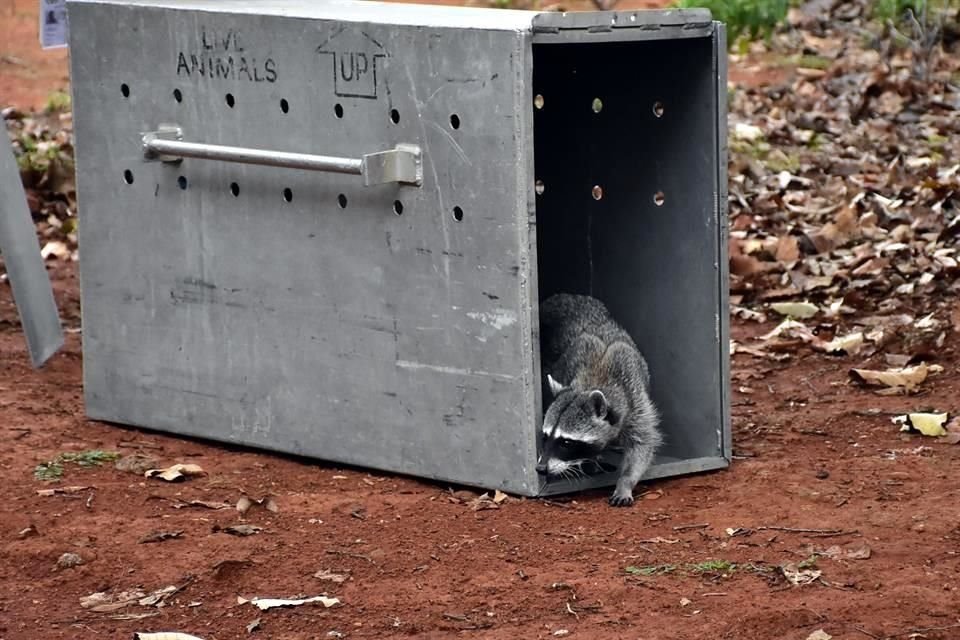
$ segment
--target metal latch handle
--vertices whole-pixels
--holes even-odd
[[[395,183],[423,186],[422,154],[419,145],[398,144],[394,149],[365,154],[360,158],[354,158],[296,153],[183,141],[181,128],[174,126],[161,126],[158,131],[142,133],[143,158],[148,161],[178,162],[185,158],[193,158],[345,174],[361,175],[366,186]]]

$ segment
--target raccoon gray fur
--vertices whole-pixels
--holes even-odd
[[[632,338],[611,316],[605,305],[594,297],[561,293],[550,297],[540,305],[541,338],[543,369],[554,397],[544,416],[542,453],[537,466],[538,472],[550,475],[577,475],[583,473],[582,465],[596,460],[601,451],[613,445],[623,447],[623,458],[615,490],[608,502],[615,507],[633,505],[633,489],[647,470],[662,439],[658,426],[660,421],[659,413],[649,396],[649,374],[647,364]]]

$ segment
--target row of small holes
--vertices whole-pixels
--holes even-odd
[[[652,111],[656,118],[661,118],[664,114],[665,109],[662,101],[656,101],[652,106]],[[591,107],[594,113],[600,113],[603,108],[603,101],[599,98],[594,98],[591,104]],[[544,97],[541,94],[537,94],[534,98],[534,105],[537,110],[543,110],[545,103]]]
[[[460,119],[458,114],[452,114],[449,119],[452,128],[456,130],[460,128]],[[390,119],[394,124],[398,124],[400,120],[400,115],[398,109],[392,109],[390,113]],[[234,108],[236,101],[233,94],[227,93],[225,96],[225,101],[229,108]],[[342,118],[344,114],[344,110],[342,105],[338,103],[334,106],[334,111],[337,118]],[[285,114],[289,112],[289,102],[284,97],[280,101],[281,111]],[[183,100],[183,92],[178,88],[173,91],[174,99],[180,104]],[[128,98],[130,94],[130,90],[128,84],[121,84],[121,92],[124,98]]]
[[[293,198],[293,191],[289,187],[282,189],[282,197],[284,201],[291,202]],[[452,211],[454,219],[459,222],[463,220],[463,211],[461,207],[455,206]],[[182,191],[188,189],[188,182],[187,177],[180,175],[177,180],[177,184]],[[231,182],[229,186],[230,191],[233,196],[238,197],[240,193],[240,188],[238,182]],[[402,215],[404,207],[400,199],[393,202],[393,210],[398,215]],[[133,172],[128,169],[123,172],[124,181],[128,184],[132,184],[134,180]],[[340,208],[346,208],[348,203],[347,197],[343,194],[339,194],[337,200]]]
[[[653,195],[653,201],[656,206],[662,206],[665,202],[665,194],[661,191],[659,191]],[[601,186],[595,185],[591,191],[592,197],[596,200],[601,200],[603,196],[603,190]],[[536,180],[535,185],[535,191],[537,195],[542,195],[545,191],[545,186],[542,180]]]

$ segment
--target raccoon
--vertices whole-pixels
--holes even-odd
[[[662,439],[659,413],[649,396],[649,374],[647,364],[631,337],[611,316],[605,305],[594,297],[561,293],[550,297],[540,305],[543,368],[553,399],[544,416],[542,452],[536,470],[549,476],[581,475],[585,464],[596,461],[601,452],[611,446],[623,447],[623,456],[618,481],[609,502],[613,506],[629,506],[633,504],[633,489],[647,470]]]

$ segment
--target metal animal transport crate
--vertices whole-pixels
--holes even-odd
[[[554,292],[592,293],[605,302],[647,355],[667,441],[648,479],[725,467],[730,457],[726,248],[725,29],[704,10],[558,13],[353,2],[284,0],[71,0],[68,6],[78,175],[85,405],[91,418],[526,495],[543,495],[614,484],[615,473],[603,472],[575,481],[545,479],[535,471],[545,394],[540,375],[538,303]]]

